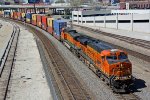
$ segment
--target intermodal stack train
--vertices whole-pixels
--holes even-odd
[[[127,52],[115,48],[110,45],[109,44],[97,39],[90,37],[78,32],[77,31],[67,27],[67,22],[64,21],[64,20],[52,18],[51,16],[47,16],[43,14],[22,13],[20,13],[22,12],[12,12],[8,14],[11,19],[22,21],[31,24],[40,28],[41,28],[49,33],[61,42],[76,55],[77,55],[77,57],[84,62],[95,72],[97,76],[103,80],[111,87],[114,92],[125,92],[129,91],[131,86],[133,85],[132,72],[132,65],[128,58],[128,56]]]

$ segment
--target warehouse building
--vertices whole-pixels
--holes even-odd
[[[150,9],[150,0],[120,0],[120,9]]]

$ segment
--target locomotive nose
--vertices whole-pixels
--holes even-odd
[[[126,63],[122,62],[124,63],[119,63],[117,64],[118,72],[117,70],[117,75],[119,79],[130,78],[128,77],[132,75],[132,71],[131,68],[132,70],[131,65],[130,63]]]

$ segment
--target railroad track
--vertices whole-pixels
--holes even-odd
[[[67,65],[65,61],[64,62],[63,58],[58,52],[55,48],[55,47],[48,39],[47,41],[47,37],[43,36],[43,34],[40,34],[42,33],[36,31],[36,32],[38,36],[39,37],[43,37],[39,39],[44,43],[46,49],[47,49],[49,55],[55,68],[57,73],[61,79],[61,83],[62,81],[64,85],[63,85],[65,90],[66,90],[68,97],[68,99],[74,100],[77,99],[77,100],[82,98],[83,100],[86,99],[90,99],[89,95],[86,93],[82,93],[85,91],[81,90],[81,91],[77,89],[81,87],[82,86],[78,85],[79,82],[75,79],[76,80],[72,80],[75,77],[71,71],[72,70],[70,70],[66,67]],[[142,100],[139,97],[132,93],[128,94],[115,94],[116,97],[121,100]],[[94,73],[96,72],[90,68]],[[71,74],[66,74],[66,73],[70,73]],[[59,63],[56,61],[60,61]],[[65,68],[63,67],[61,66],[65,66]],[[106,87],[110,88],[107,86],[106,86]],[[71,86],[74,85],[76,86]],[[72,77],[73,75],[73,78]]]
[[[116,94],[116,96],[117,96],[119,100],[141,100],[139,97],[132,93],[128,94]]]
[[[128,43],[133,44],[137,46],[144,47],[142,48],[150,49],[150,41],[143,40],[139,39],[132,38],[130,37],[122,36],[114,34],[103,32],[97,29],[93,29],[85,26],[75,25],[76,24],[72,25],[75,26],[83,28],[92,32],[94,32],[107,36],[114,38],[119,40],[124,41]]]
[[[120,100],[141,100],[138,96],[133,93],[114,93],[115,96]],[[92,67],[93,66],[90,67],[88,66],[91,71],[93,71],[93,74],[94,72],[97,77],[98,78],[99,78],[96,74],[96,69],[95,71],[94,66]],[[113,90],[107,85],[107,84],[104,84],[106,88]],[[103,80],[102,80],[102,81],[106,82]],[[112,92],[113,92],[113,91],[112,90]]]
[[[76,76],[70,68],[70,66],[64,59],[66,58],[63,58],[55,47],[52,43],[42,32],[38,31],[33,27],[31,26],[33,25],[26,24],[28,27],[29,25],[28,29],[33,31],[36,36],[41,40],[49,56],[49,58],[50,58],[53,65],[54,66],[49,66],[53,68],[50,69],[53,69],[54,67],[56,74],[57,72],[57,75],[53,75],[57,84],[59,84],[56,86],[61,86],[57,88],[59,88],[59,89],[64,100],[90,100],[94,98],[93,96],[92,96],[85,90],[80,82]],[[3,18],[5,19],[13,21],[20,24],[24,24],[25,23],[15,20],[16,21],[7,18]],[[54,76],[58,76],[57,78]],[[62,95],[62,94],[66,94],[64,95]],[[59,85],[61,85],[62,83],[62,86]],[[55,74],[54,72],[53,74]]]
[[[63,91],[67,93],[67,99],[72,100],[78,99],[77,100],[82,98],[83,99],[91,99],[89,95],[81,88],[82,86],[78,83],[80,83],[75,77],[74,73],[70,70],[68,65],[64,59],[59,53],[56,49],[55,47],[49,39],[40,32],[38,32],[34,29],[32,30],[34,30],[36,34],[40,39],[43,43],[48,53],[51,60],[52,60],[53,66],[53,68],[54,66],[57,73],[60,78],[60,80],[63,84],[63,87],[65,91]],[[118,99],[123,100],[142,100],[139,97],[132,93],[128,94],[116,94],[114,95],[118,97]],[[109,88],[108,85],[107,87]],[[94,70],[93,72],[95,72]],[[66,99],[65,97],[64,99]]]
[[[3,25],[0,23],[0,27],[1,29]]]
[[[13,65],[15,54],[17,46],[18,38],[20,32],[20,28],[16,25],[14,23],[14,27],[13,32],[9,41],[6,48],[3,56],[0,63],[0,100],[6,100],[8,89],[10,79]]]
[[[52,62],[53,66],[53,68],[54,68],[57,75],[53,75],[59,77],[59,82],[57,79],[56,81],[58,85],[62,85],[61,84],[63,85],[59,87],[59,91],[60,89],[61,93],[64,92],[66,93],[62,93],[66,95],[62,95],[64,99],[64,100],[68,99],[69,100],[88,100],[92,99],[89,95],[85,89],[83,89],[83,87],[80,82],[77,78],[75,74],[73,72],[69,67],[70,67],[68,64],[60,54],[52,43],[45,35],[40,32],[37,32],[37,30],[36,30],[32,28],[32,31],[33,29],[35,34],[36,33],[36,34],[40,39],[44,45]]]

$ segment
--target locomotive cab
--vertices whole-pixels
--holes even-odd
[[[102,51],[103,56],[102,57],[102,65],[106,67],[106,65],[108,70],[107,72],[109,79],[109,83],[111,87],[112,87],[115,92],[124,92],[128,91],[129,87],[132,83],[132,67],[131,63],[128,58],[127,53],[121,50],[116,49],[112,49],[110,50],[106,50]]]

